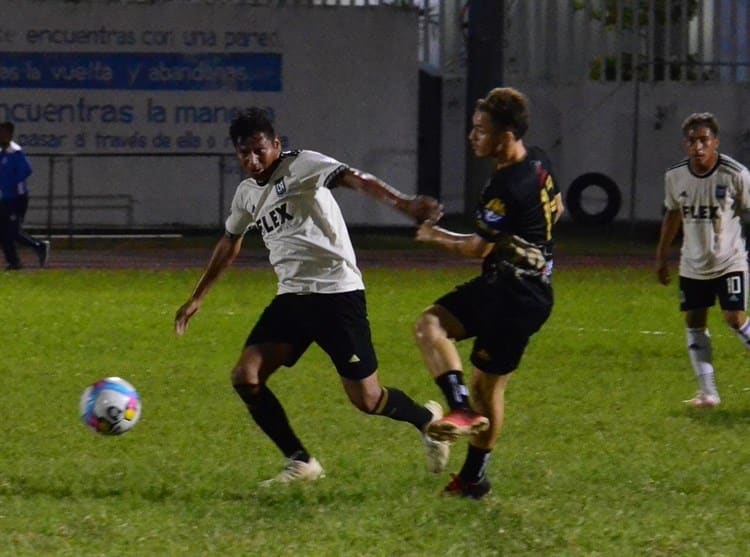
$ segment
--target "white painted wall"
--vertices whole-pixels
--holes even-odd
[[[528,140],[547,148],[556,166],[564,192],[575,177],[588,172],[602,172],[617,181],[624,198],[618,220],[658,221],[661,217],[664,171],[683,157],[680,125],[689,113],[711,111],[720,119],[722,151],[750,165],[750,117],[746,108],[748,103],[750,44],[744,31],[750,23],[750,13],[746,0],[706,0],[695,3],[695,10],[674,10],[668,26],[655,16],[655,10],[688,2],[633,2],[629,0],[588,0],[582,3],[563,0],[505,2],[504,83],[527,92],[532,100],[532,123]],[[634,74],[639,76],[639,118],[635,118],[636,102]],[[631,60],[646,63],[634,73]],[[677,64],[665,73],[663,59]],[[677,15],[691,13],[690,21]],[[640,21],[635,34],[632,21]],[[634,150],[634,132],[638,139]]]
[[[511,84],[529,94],[532,106],[532,122],[526,142],[546,148],[553,161],[564,193],[575,177],[588,172],[600,172],[609,176],[618,184],[623,195],[623,204],[616,220],[630,219],[632,200],[635,219],[639,221],[657,221],[661,219],[663,199],[663,176],[667,168],[683,158],[681,123],[690,113],[707,111],[716,114],[720,125],[721,151],[746,164],[750,164],[750,117],[747,85],[733,83],[639,83],[640,104],[639,108],[637,150],[633,151],[635,83],[605,83],[589,82],[576,85],[529,83],[517,79]],[[635,182],[632,171],[635,156]]]
[[[47,222],[43,199],[51,182],[46,154],[72,154],[76,194],[132,194],[135,226],[217,226],[222,215],[218,155],[233,152],[226,142],[228,121],[180,122],[178,107],[195,107],[204,113],[254,105],[271,108],[287,147],[318,150],[377,175],[409,194],[416,191],[417,15],[406,10],[337,8],[258,8],[222,3],[208,5],[175,3],[132,5],[5,0],[0,28],[0,118],[16,121],[16,137],[28,151],[35,169],[30,184],[34,197],[27,221],[33,225]],[[265,90],[253,90],[246,80],[198,91],[198,81],[174,80],[166,82],[174,90],[165,90],[165,82],[147,78],[149,73],[169,64],[168,54],[182,56],[175,66],[231,71],[253,71],[252,55],[264,55],[266,74],[259,76]],[[337,193],[349,224],[380,225],[406,224],[406,219],[351,192]],[[121,222],[122,212],[84,210],[76,213],[76,222],[87,225]],[[224,203],[227,207],[240,176],[234,160],[229,156],[225,177]],[[122,157],[118,155],[157,152],[169,154],[192,152],[215,154],[218,158]],[[67,193],[67,166],[59,163],[52,181],[56,195]],[[53,213],[55,224],[64,224],[67,213],[63,207]],[[64,105],[76,107],[70,114],[58,108]],[[280,69],[274,77],[274,65],[280,58]],[[47,118],[29,118],[36,111]],[[180,147],[179,138],[192,139]],[[82,153],[101,156],[75,158]],[[113,147],[114,137],[124,144]]]

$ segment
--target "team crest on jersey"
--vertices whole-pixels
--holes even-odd
[[[506,207],[502,200],[495,198],[490,201],[490,202],[486,204],[486,209],[495,213],[499,215],[506,215]]]
[[[277,181],[276,181],[274,185],[277,195],[281,196],[286,194],[287,190],[287,188],[283,178],[282,178]]]
[[[726,193],[727,187],[726,185],[717,184],[715,188],[715,197],[718,199],[723,199],[726,197]]]
[[[487,222],[497,222],[503,219],[506,214],[506,207],[502,200],[495,198],[485,205],[484,212],[484,217]]]

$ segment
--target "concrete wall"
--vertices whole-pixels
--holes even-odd
[[[56,195],[66,196],[69,188],[67,162],[57,162],[51,175],[47,155],[70,154],[75,195],[132,195],[134,226],[218,226],[241,175],[231,155],[220,172],[219,156],[233,153],[226,140],[231,108],[257,105],[270,108],[286,147],[318,150],[375,174],[406,192],[416,192],[417,18],[413,12],[378,8],[254,8],[233,4],[186,4],[130,5],[5,0],[0,29],[0,119],[14,120],[17,138],[30,155],[35,172],[30,183],[34,198],[27,221],[33,225],[46,223],[46,197],[51,183]],[[404,218],[355,194],[338,194],[349,223],[367,225],[404,225]],[[86,225],[121,223],[123,211],[85,209],[76,212],[75,222]],[[51,214],[56,224],[64,224],[68,211],[62,206]],[[198,153],[215,157],[177,157],[185,153]],[[158,152],[163,158],[134,156]]]
[[[639,118],[635,118],[635,84],[631,82],[617,83],[588,82],[578,85],[527,83],[518,80],[507,85],[514,85],[528,93],[532,103],[532,123],[527,142],[537,144],[546,149],[555,163],[563,192],[577,176],[589,172],[599,172],[610,176],[619,186],[624,201],[616,219],[621,220],[660,221],[663,198],[663,176],[666,169],[684,157],[680,127],[684,118],[692,112],[712,111],[719,119],[722,151],[745,164],[750,164],[750,114],[747,109],[749,85],[739,83],[642,83],[638,85],[639,103]],[[636,149],[633,134],[637,128]]]

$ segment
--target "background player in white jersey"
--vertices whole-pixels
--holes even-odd
[[[443,415],[439,404],[431,401],[422,407],[397,388],[381,387],[377,373],[377,361],[371,339],[362,279],[341,211],[330,190],[337,185],[365,193],[388,204],[419,222],[442,217],[442,208],[436,199],[422,196],[408,197],[376,178],[314,151],[282,152],[281,143],[266,113],[254,107],[236,117],[230,125],[230,136],[243,169],[249,176],[237,188],[225,226],[226,230],[188,301],[175,314],[175,331],[182,336],[192,316],[199,310],[208,291],[239,252],[244,234],[250,227],[260,230],[278,279],[278,292],[251,331],[232,374],[233,386],[259,427],[274,442],[288,460],[284,470],[269,482],[287,482],[322,478],[324,470],[296,436],[278,399],[267,385],[267,380],[281,365],[293,366],[313,341],[317,343],[332,359],[349,399],[361,411],[410,423],[422,433],[430,471],[440,472],[448,462],[449,446],[424,435],[427,424]]]
[[[687,158],[668,170],[665,175],[665,211],[656,256],[658,280],[665,285],[670,283],[668,264],[669,249],[682,224],[683,236],[679,267],[680,308],[685,314],[688,353],[699,384],[699,392],[686,403],[698,408],[715,407],[721,402],[715,382],[711,344],[707,323],[708,308],[714,305],[717,297],[725,320],[746,347],[750,349],[750,321],[746,313],[748,280],[748,263],[741,213],[750,209],[750,172],[735,160],[719,152],[719,128],[716,118],[711,113],[694,113],[684,121],[682,127]]]

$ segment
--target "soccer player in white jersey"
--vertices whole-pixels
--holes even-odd
[[[377,359],[372,345],[362,278],[340,208],[330,190],[336,186],[347,187],[380,200],[419,222],[440,219],[443,207],[432,197],[405,195],[375,177],[314,151],[282,152],[281,143],[266,112],[254,107],[237,116],[230,125],[230,136],[243,170],[250,176],[238,185],[225,226],[225,233],[219,240],[208,264],[189,298],[175,316],[175,333],[182,335],[214,283],[239,253],[245,231],[256,228],[261,234],[278,279],[278,291],[251,331],[232,374],[233,387],[247,407],[253,420],[288,459],[281,474],[265,483],[281,483],[322,478],[324,469],[296,436],[278,399],[266,384],[270,376],[281,366],[293,366],[313,341],[330,356],[350,401],[361,411],[413,424],[422,434],[429,470],[438,473],[446,467],[450,447],[425,435],[427,425],[442,416],[442,407],[432,400],[422,407],[400,390],[380,385],[377,373]]]
[[[657,272],[660,283],[667,285],[670,281],[668,265],[669,249],[682,224],[683,238],[679,266],[680,309],[685,313],[688,354],[699,385],[699,392],[686,403],[697,408],[716,407],[721,402],[714,376],[711,341],[707,325],[708,308],[713,306],[717,297],[725,320],[746,348],[750,348],[750,321],[746,313],[748,280],[748,260],[740,213],[750,209],[750,174],[745,166],[719,151],[719,130],[716,118],[711,113],[696,113],[689,116],[682,125],[687,158],[669,169],[665,175],[665,212],[656,254]]]

